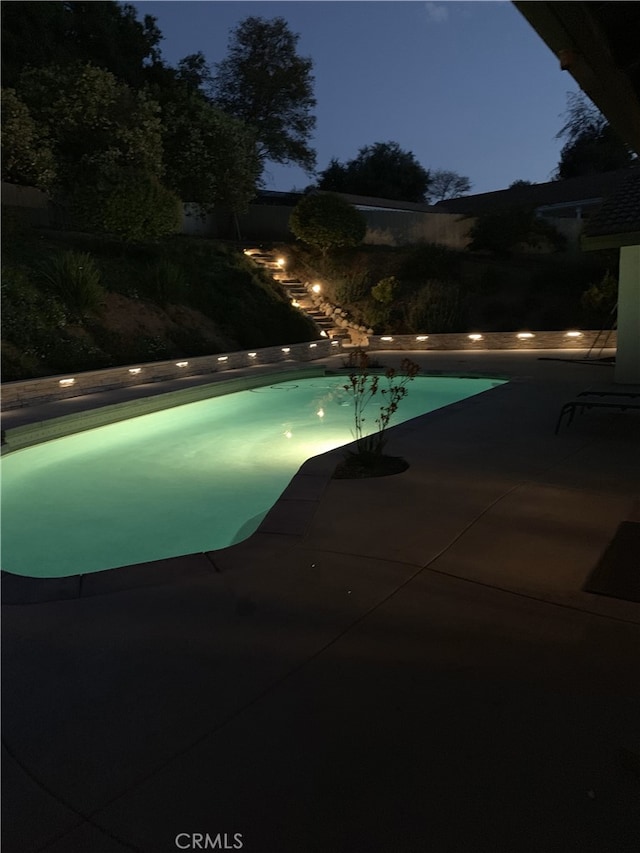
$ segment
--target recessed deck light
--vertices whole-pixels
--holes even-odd
[[[535,336],[533,333],[529,332],[522,332],[517,334],[517,338],[522,340],[534,338]]]
[[[416,341],[424,341],[428,339],[428,335],[419,335],[421,336],[416,336]]]
[[[257,353],[255,352],[249,352],[248,355],[252,359],[257,357]]]
[[[177,362],[176,365],[178,367],[183,368],[188,366],[189,362],[187,361],[183,361],[181,362]]]
[[[389,342],[393,341],[393,337],[391,336],[383,336],[379,339],[382,341]]]
[[[59,385],[63,387],[67,387],[72,386],[75,382],[75,378],[67,378],[59,380]]]
[[[218,357],[218,362],[225,362],[228,360],[228,356],[220,356],[222,357]]]
[[[483,336],[480,334],[475,333],[473,334],[469,334],[468,337],[470,340],[475,341],[482,340]]]
[[[574,338],[582,337],[582,333],[579,331],[568,331],[565,336],[567,337]]]
[[[137,367],[139,368],[131,368],[127,371],[131,374],[137,375],[138,374],[141,372],[141,368]]]

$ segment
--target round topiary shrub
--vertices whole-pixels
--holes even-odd
[[[307,195],[297,204],[290,217],[289,226],[294,236],[303,242],[319,249],[325,254],[329,249],[341,247],[352,247],[363,241],[366,231],[366,221],[364,215],[352,205],[339,196],[329,193]]]

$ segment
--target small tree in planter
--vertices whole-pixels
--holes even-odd
[[[349,375],[349,382],[343,387],[354,399],[354,432],[356,443],[356,452],[348,451],[344,463],[338,466],[335,476],[339,478],[354,478],[399,473],[409,466],[402,458],[385,456],[383,450],[386,443],[386,430],[401,401],[408,393],[407,384],[414,379],[420,369],[416,363],[406,358],[402,360],[399,372],[390,367],[382,374],[369,374],[369,358],[365,351],[358,351],[358,366]],[[367,435],[367,409],[374,398],[380,402],[378,414],[374,419],[378,429]]]

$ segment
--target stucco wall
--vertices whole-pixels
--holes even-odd
[[[362,210],[368,225],[363,243],[368,244],[378,244],[394,246],[428,242],[442,244],[455,249],[465,249],[469,242],[468,232],[474,221],[454,214],[395,211]],[[250,205],[246,213],[238,216],[241,239],[261,241],[289,241],[293,239],[288,223],[293,207],[276,205]],[[234,240],[237,236],[232,216],[220,212],[210,229],[197,232]]]
[[[367,221],[367,232],[364,240],[364,244],[377,244],[395,246],[423,243],[436,243],[460,250],[465,249],[470,241],[468,234],[475,220],[457,215],[432,213],[391,211],[377,211],[363,211]]]

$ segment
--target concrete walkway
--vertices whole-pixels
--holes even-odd
[[[622,521],[640,519],[640,419],[636,413],[591,410],[554,436],[559,406],[582,389],[612,382],[612,367],[558,361],[562,353],[431,353],[415,356],[427,370],[513,377],[508,384],[395,428],[387,450],[411,462],[403,475],[364,481],[326,480],[341,450],[307,463],[254,537],[231,549],[172,561],[172,571],[157,584],[143,566],[127,587],[79,598],[3,607],[4,699],[4,853],[162,853],[184,849],[239,849],[256,853],[632,853],[640,837],[640,605],[583,592],[581,587]],[[384,364],[396,364],[402,355],[379,354]]]

